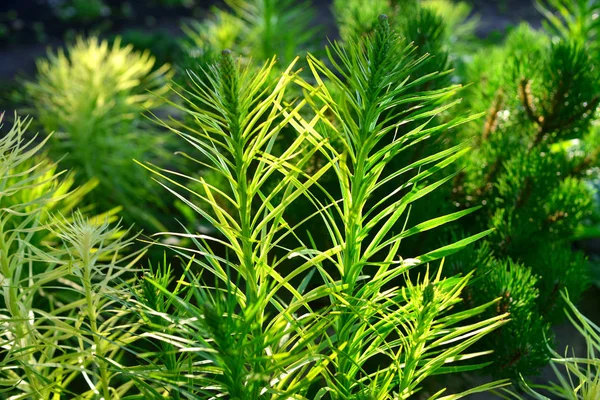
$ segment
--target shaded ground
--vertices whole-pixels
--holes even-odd
[[[503,32],[509,27],[524,21],[528,22],[535,27],[540,27],[540,15],[534,7],[534,0],[471,0],[467,1],[473,5],[473,11],[480,16],[481,22],[477,32],[481,36],[486,36],[493,32]]]

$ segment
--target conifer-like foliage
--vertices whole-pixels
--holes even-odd
[[[548,362],[552,324],[562,321],[564,304],[560,292],[567,289],[576,302],[588,285],[589,265],[583,254],[573,250],[571,242],[593,211],[593,193],[587,181],[598,164],[598,134],[593,122],[600,99],[600,89],[597,62],[581,37],[579,28],[571,34],[564,30],[565,36],[554,39],[523,24],[511,33],[502,47],[480,53],[467,68],[466,80],[479,83],[468,88],[463,105],[470,109],[487,110],[484,119],[457,131],[458,135],[449,142],[473,138],[474,147],[462,165],[464,169],[455,178],[452,190],[447,196],[457,210],[483,204],[483,211],[467,221],[463,233],[488,228],[494,229],[485,246],[473,253],[463,253],[453,260],[454,272],[476,270],[475,284],[468,289],[470,306],[483,303],[499,296],[503,297],[496,313],[511,313],[511,322],[501,328],[495,337],[489,336],[485,346],[495,348],[494,373],[506,376],[531,375]]]
[[[305,294],[306,282],[298,286],[290,284],[292,277],[281,277],[277,267],[289,257],[304,256],[309,260],[295,272],[301,279],[313,262],[309,252],[289,248],[281,261],[272,257],[287,229],[283,214],[289,204],[307,191],[319,176],[301,182],[302,167],[319,148],[318,139],[308,130],[300,132],[295,141],[281,154],[272,153],[274,141],[293,116],[283,117],[283,98],[296,73],[293,62],[278,80],[271,80],[275,60],[269,60],[258,71],[234,59],[229,51],[224,51],[219,62],[202,74],[209,79],[208,83],[196,76],[192,77],[195,85],[192,91],[178,92],[183,101],[182,110],[189,114],[194,124],[169,126],[185,139],[200,158],[195,160],[223,176],[229,186],[229,194],[198,177],[200,191],[193,192],[190,200],[176,192],[172,192],[209,222],[219,233],[218,237],[186,233],[196,246],[189,253],[179,250],[189,260],[189,288],[175,292],[175,298],[158,279],[150,280],[159,296],[166,296],[175,311],[174,316],[166,316],[169,328],[162,339],[177,337],[176,342],[194,349],[182,363],[192,369],[184,374],[189,377],[169,384],[173,378],[169,372],[163,378],[166,386],[192,399],[227,394],[233,398],[248,399],[291,397],[305,392],[328,360],[316,352],[317,340],[329,326],[327,319],[311,314],[308,302],[324,297],[335,288],[325,288]],[[162,178],[176,185],[171,171],[153,170]],[[142,297],[142,313],[160,311],[148,309],[151,305]],[[266,192],[265,185],[274,175],[278,184]],[[291,112],[304,106],[306,101],[289,105]],[[226,256],[214,253],[217,246],[226,248]],[[189,297],[198,301],[193,307],[185,299]],[[305,155],[295,160],[298,153]]]
[[[578,42],[579,44],[589,46],[595,51],[599,50],[597,42],[600,23],[598,19],[598,12],[600,12],[600,5],[597,1],[574,0],[536,0],[537,7],[546,19],[544,26],[548,31],[558,36],[567,37]]]
[[[173,247],[187,262],[184,274],[175,286],[168,268],[158,268],[152,277],[146,277],[134,305],[147,324],[147,336],[163,341],[147,368],[126,372],[134,375],[142,392],[175,398],[223,396],[242,399],[283,398],[355,399],[364,398],[408,398],[418,392],[425,379],[437,374],[481,368],[480,364],[447,365],[486,354],[467,352],[472,344],[505,322],[503,315],[471,323],[467,321],[495,304],[495,300],[471,310],[457,311],[460,295],[471,276],[444,278],[436,262],[489,233],[485,231],[411,259],[402,259],[399,249],[401,240],[451,222],[475,210],[469,210],[443,216],[394,232],[395,221],[407,221],[410,205],[452,179],[438,173],[468,150],[464,144],[414,161],[392,175],[382,175],[388,164],[406,149],[465,120],[459,118],[445,125],[431,124],[431,118],[454,104],[447,100],[456,92],[454,87],[416,94],[414,89],[438,74],[419,75],[423,59],[415,55],[415,47],[398,36],[382,15],[376,33],[352,41],[345,47],[334,43],[330,59],[335,71],[313,56],[307,57],[315,86],[300,78],[292,62],[277,79],[272,79],[273,59],[258,70],[237,60],[227,50],[209,70],[192,76],[195,85],[190,91],[179,91],[181,110],[189,114],[191,123],[163,123],[188,142],[198,156],[198,162],[223,176],[230,188],[227,193],[200,177],[189,201],[182,193],[191,189],[173,179],[178,173],[149,166],[166,188],[213,225],[219,234],[181,233],[195,244],[189,248]],[[302,223],[289,224],[293,203],[302,196],[310,200],[330,236],[327,249],[320,238],[303,240]],[[318,194],[324,189],[319,180],[328,172],[337,176],[340,197]],[[273,146],[283,127],[294,127],[297,138],[280,152]],[[306,95],[294,102],[284,102],[286,89],[298,84]],[[386,183],[406,173],[413,177],[394,191],[386,192]],[[327,161],[308,174],[304,168],[318,152]],[[497,382],[444,398],[457,398],[501,384]],[[411,121],[418,125],[404,135],[396,135],[397,127]],[[177,354],[170,358],[160,351],[170,347]],[[333,99],[327,85],[333,86],[340,97]],[[168,368],[152,366],[168,360]],[[164,388],[156,392],[154,380]],[[421,272],[410,278],[413,267]]]
[[[13,126],[0,141],[1,202],[0,223],[0,275],[1,279],[0,322],[1,349],[0,354],[0,387],[13,399],[52,399],[58,396],[91,398],[95,396],[118,399],[132,387],[131,382],[124,382],[109,371],[109,364],[122,355],[122,345],[132,340],[136,327],[122,317],[127,313],[113,296],[120,297],[120,279],[138,262],[135,253],[117,261],[132,239],[118,239],[123,234],[118,227],[108,227],[107,216],[98,216],[91,219],[71,210],[88,188],[67,192],[72,182],[62,180],[56,172],[56,165],[46,161],[31,163],[47,141],[26,140],[25,133],[30,121],[16,118]]]
[[[475,209],[438,218],[407,228],[408,210],[413,203],[450,179],[438,176],[439,180],[427,181],[437,172],[456,160],[467,148],[461,146],[420,159],[389,172],[386,167],[406,150],[461,121],[453,121],[446,126],[431,124],[430,119],[453,104],[443,102],[453,95],[453,88],[417,93],[413,89],[439,77],[436,73],[414,78],[421,70],[425,60],[415,55],[415,47],[401,39],[389,26],[387,17],[381,15],[377,31],[363,40],[351,41],[346,48],[335,44],[329,60],[335,67],[335,73],[314,57],[309,57],[309,64],[318,83],[327,77],[341,94],[335,101],[325,86],[315,96],[332,110],[336,124],[330,124],[331,136],[339,136],[342,146],[339,150],[330,149],[329,159],[339,157],[343,165],[335,169],[343,199],[338,210],[343,229],[333,215],[325,220],[335,247],[340,247],[340,252],[332,261],[344,287],[337,306],[341,315],[334,325],[337,344],[348,356],[338,356],[334,363],[338,371],[331,376],[330,385],[345,396],[355,395],[379,397],[394,390],[402,399],[410,396],[426,376],[430,375],[448,359],[452,359],[468,342],[451,349],[438,348],[442,343],[459,334],[453,323],[437,325],[447,308],[457,300],[453,291],[467,282],[468,277],[452,282],[426,276],[414,287],[405,275],[413,266],[430,262],[451,254],[488,233],[484,232],[412,259],[403,260],[398,253],[403,239],[467,215]],[[375,357],[389,357],[377,371],[371,371]],[[415,128],[399,135],[397,128],[409,122],[416,122]],[[441,335],[450,334],[446,339],[428,341],[426,331],[432,338]],[[406,285],[386,290],[386,284],[400,282]],[[423,168],[403,183],[402,176]],[[396,222],[402,220],[405,226],[395,233]],[[387,193],[390,181],[396,182],[398,186]],[[415,340],[419,343],[416,347],[406,345]],[[370,318],[376,318],[380,323],[374,324]],[[423,363],[435,369],[422,368]],[[406,325],[402,322],[404,318],[411,321]],[[400,338],[389,342],[397,334]],[[465,333],[476,327],[471,325]]]
[[[196,79],[211,85],[210,77],[204,75],[204,71],[208,71],[212,63],[219,59],[222,51],[233,50],[241,62],[251,68],[255,68],[254,73],[259,73],[258,66],[276,56],[278,61],[270,71],[275,79],[283,67],[316,46],[319,28],[314,23],[315,13],[310,2],[259,0],[244,1],[232,0],[226,2],[227,8],[213,8],[210,16],[202,21],[192,21],[181,26],[186,36],[183,45],[185,55],[179,66],[176,81],[184,87],[194,86],[187,71],[194,71]],[[218,174],[211,170],[192,163],[182,168],[189,177],[201,175],[208,182],[229,194],[229,184]],[[175,205],[180,213],[186,218],[187,226],[212,231],[212,226],[199,219],[180,201],[176,201]],[[280,151],[289,146],[295,138],[295,133],[291,127],[285,125],[274,146]],[[300,95],[296,87],[291,87],[286,90],[286,100],[290,100]],[[193,190],[200,189],[192,179],[186,184]],[[186,113],[183,118],[188,118]]]
[[[167,151],[160,151],[165,145],[165,139],[142,117],[141,112],[157,108],[162,102],[160,97],[167,89],[165,85],[170,75],[167,65],[155,69],[154,57],[147,52],[141,53],[134,51],[131,46],[121,46],[118,39],[113,45],[93,37],[87,39],[80,38],[65,51],[49,54],[47,59],[39,59],[37,80],[26,83],[25,88],[37,119],[46,132],[56,131],[48,143],[49,154],[66,167],[75,171],[77,182],[81,184],[92,179],[99,181],[100,189],[88,198],[104,211],[121,205],[128,223],[137,222],[144,228],[159,228],[162,224],[149,210],[162,202],[144,176],[144,169],[136,167],[133,159],[154,159],[158,157],[164,160],[169,156]],[[139,199],[144,199],[145,204],[140,204]]]
[[[561,293],[567,307],[565,311],[570,322],[585,339],[586,345],[585,354],[577,354],[571,350],[563,356],[557,353],[554,349],[550,348],[551,358],[551,367],[557,378],[555,383],[543,384],[531,384],[521,377],[521,386],[526,394],[537,400],[559,399],[570,400],[590,400],[600,398],[600,364],[598,364],[600,347],[600,328],[583,315],[570,300],[566,292]],[[503,390],[504,398],[517,399],[522,398],[511,390]]]
[[[209,63],[217,57],[224,49],[231,49],[241,56],[258,60],[262,62],[275,56],[285,65],[291,61],[314,44],[316,29],[311,23],[315,15],[309,2],[286,0],[226,0],[228,9],[213,9],[213,16],[205,21],[192,21],[183,27],[189,39],[185,45],[191,58],[186,62],[187,66],[194,68],[197,64]]]

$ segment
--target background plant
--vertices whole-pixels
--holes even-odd
[[[226,49],[231,49],[241,56],[264,61],[276,55],[285,66],[314,43],[316,30],[311,21],[316,16],[309,2],[296,2],[288,0],[281,1],[265,0],[226,0],[228,9],[213,9],[213,15],[204,21],[192,21],[183,27],[188,38],[187,47],[193,62],[211,61]]]
[[[131,46],[122,47],[117,39],[111,47],[105,42],[93,37],[88,39],[80,38],[64,52],[50,53],[47,59],[38,60],[38,80],[25,83],[25,88],[39,122],[47,132],[57,131],[49,141],[48,151],[52,157],[66,167],[75,170],[78,183],[94,179],[99,181],[100,189],[89,196],[89,200],[105,211],[117,206],[124,206],[123,214],[127,223],[138,222],[142,228],[161,227],[161,221],[152,210],[160,210],[164,205],[144,175],[143,169],[135,167],[134,159],[160,159],[168,163],[169,154],[167,150],[165,136],[148,124],[140,113],[145,110],[154,110],[162,104],[161,94],[167,93],[166,83],[171,73],[167,65],[154,70],[154,58],[150,53],[133,51]]]
[[[557,383],[537,385],[529,383],[522,379],[521,385],[525,392],[535,399],[546,400],[551,396],[558,399],[573,400],[589,400],[597,398],[600,394],[600,376],[598,371],[600,367],[598,353],[600,349],[600,328],[583,315],[569,299],[568,294],[562,291],[561,295],[567,306],[566,313],[569,320],[586,341],[586,355],[579,355],[574,352],[570,355],[568,353],[562,356],[553,349],[549,349],[552,357],[550,365],[557,377]],[[505,390],[506,398],[521,398],[511,391]]]
[[[463,252],[453,260],[454,272],[476,270],[476,283],[468,289],[469,305],[478,304],[499,296],[504,297],[496,312],[511,312],[512,320],[494,337],[488,336],[486,345],[496,349],[494,373],[510,376],[533,374],[549,360],[548,342],[552,337],[550,326],[562,320],[564,304],[559,291],[567,289],[575,302],[588,286],[589,264],[582,252],[574,251],[571,244],[581,226],[592,216],[594,196],[588,180],[597,164],[597,132],[593,124],[598,104],[598,78],[595,60],[581,42],[572,37],[563,37],[553,41],[545,34],[523,25],[512,32],[501,47],[482,51],[466,69],[466,82],[481,82],[467,89],[463,104],[467,109],[487,110],[484,119],[457,131],[457,137],[448,139],[451,145],[472,136],[474,148],[462,164],[463,169],[454,181],[452,192],[445,195],[447,203],[458,209],[485,204],[484,211],[470,218],[457,235],[488,227],[496,229],[478,252]]]
[[[77,211],[68,219],[54,212],[69,211],[87,189],[65,192],[71,183],[62,181],[55,172],[56,165],[48,162],[30,163],[46,142],[26,141],[25,134],[29,121],[16,118],[14,125],[0,141],[1,169],[0,258],[1,288],[0,317],[2,344],[0,354],[0,384],[4,393],[9,393],[12,399],[52,399],[57,395],[72,396],[118,398],[128,391],[132,384],[118,380],[108,369],[110,360],[118,360],[122,353],[122,345],[132,339],[136,327],[123,319],[126,312],[115,298],[119,293],[119,281],[137,262],[139,254],[134,253],[121,259],[120,255],[133,239],[122,239],[119,226],[109,228],[106,217],[100,216],[90,220]]]

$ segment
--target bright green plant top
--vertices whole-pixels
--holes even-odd
[[[482,364],[447,365],[487,353],[468,353],[468,347],[505,322],[502,315],[471,324],[469,319],[494,305],[495,301],[461,313],[454,310],[471,275],[443,279],[440,268],[434,273],[424,266],[416,279],[407,276],[410,270],[450,255],[489,233],[484,232],[411,259],[404,259],[397,253],[401,240],[453,221],[476,210],[470,210],[442,216],[393,233],[394,222],[408,217],[409,206],[451,179],[451,175],[428,181],[467,151],[465,144],[406,164],[392,176],[381,175],[386,165],[406,148],[468,120],[459,118],[447,124],[435,125],[430,119],[453,105],[454,86],[422,94],[413,90],[438,75],[419,75],[423,59],[414,56],[414,47],[395,35],[384,16],[375,34],[357,39],[346,47],[335,44],[329,58],[336,72],[309,54],[308,63],[314,85],[300,78],[292,62],[277,79],[273,79],[274,60],[267,61],[259,70],[233,58],[228,50],[202,74],[191,74],[195,86],[188,90],[180,89],[181,109],[192,117],[183,123],[161,123],[186,140],[198,156],[197,162],[221,175],[229,186],[227,192],[199,177],[195,191],[173,179],[179,174],[149,166],[168,189],[214,227],[216,235],[180,233],[195,244],[188,248],[172,246],[188,263],[176,285],[169,280],[169,268],[158,268],[142,282],[135,305],[148,325],[148,335],[163,342],[161,350],[174,346],[174,356],[157,352],[152,363],[164,363],[166,368],[152,370],[151,380],[144,370],[133,371],[143,393],[190,398],[224,395],[239,399],[323,398],[408,398],[418,392],[425,378],[438,374],[481,368]],[[332,246],[323,250],[300,238],[303,221],[294,226],[288,223],[294,201],[307,196],[317,208],[312,218],[319,218],[327,228]],[[322,189],[320,180],[327,173],[335,173],[342,197],[316,196]],[[376,200],[372,194],[399,175],[418,171],[400,190],[384,193]],[[288,124],[296,130],[296,139],[280,152],[274,147],[277,137]],[[286,89],[299,84],[305,95],[292,102],[284,102]],[[326,161],[309,175],[304,169],[318,152]],[[410,120],[419,124],[407,134],[394,136],[395,129]],[[499,385],[494,383],[443,398],[451,399]],[[333,99],[324,79],[336,87],[339,98]],[[422,106],[405,108],[405,102]],[[164,389],[158,390],[153,381],[159,382]],[[442,390],[432,398],[442,398]]]
[[[143,221],[144,227],[161,226],[156,216],[149,212],[153,203],[161,204],[160,199],[153,191],[141,168],[137,168],[133,160],[167,156],[167,152],[159,150],[164,147],[165,139],[149,125],[140,114],[144,111],[157,109],[163,102],[160,97],[168,90],[166,84],[170,74],[168,65],[154,70],[154,57],[147,52],[142,53],[134,51],[131,46],[121,47],[118,39],[111,47],[107,42],[92,38],[86,39],[80,38],[65,52],[61,50],[38,61],[38,76],[36,81],[26,83],[25,87],[34,107],[38,120],[47,132],[56,131],[48,145],[50,153],[56,160],[62,159],[61,164],[75,171],[79,182],[97,179],[101,188],[89,198],[104,211],[120,205],[124,206],[124,215],[128,222]]]

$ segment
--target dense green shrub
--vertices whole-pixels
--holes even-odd
[[[165,147],[165,136],[156,130],[140,113],[146,110],[154,110],[164,102],[159,96],[166,93],[166,84],[170,74],[168,65],[154,70],[154,57],[147,52],[142,53],[134,51],[131,46],[121,47],[118,39],[111,47],[107,42],[94,38],[84,39],[80,38],[65,52],[61,50],[37,61],[38,75],[36,80],[26,83],[25,87],[38,121],[47,132],[56,131],[48,143],[48,151],[55,160],[61,160],[61,164],[76,172],[77,182],[81,183],[91,179],[98,179],[101,188],[89,196],[89,200],[105,211],[117,206],[123,206],[123,215],[128,223],[136,222],[143,228],[157,229],[162,226],[156,214],[163,203],[150,182],[146,178],[143,168],[136,166],[133,160],[168,160],[169,154]]]
[[[526,394],[537,400],[559,399],[570,400],[592,400],[600,397],[600,366],[599,362],[600,340],[600,328],[583,315],[573,304],[566,293],[562,291],[561,295],[567,307],[566,312],[569,320],[586,341],[586,355],[572,353],[561,356],[553,348],[549,348],[552,357],[550,365],[557,378],[557,383],[537,384],[528,383],[521,376],[521,386]],[[504,398],[518,399],[522,397],[510,390],[503,390]]]
[[[472,55],[475,23],[468,5],[445,0],[403,1],[334,1],[334,10],[342,41],[332,43],[325,52],[296,58],[316,43],[309,3],[230,0],[208,20],[187,25],[181,73],[171,84],[169,67],[156,67],[152,55],[93,38],[82,40],[38,63],[38,81],[26,83],[26,94],[43,129],[57,132],[42,140],[24,140],[28,121],[18,120],[0,142],[0,272],[2,296],[0,302],[0,384],[10,398],[86,398],[379,399],[413,398],[428,389],[432,398],[452,399],[503,385],[504,381],[454,390],[461,393],[443,397],[436,375],[477,370],[515,380],[522,392],[541,399],[540,389],[562,398],[596,399],[598,330],[573,307],[589,283],[589,262],[572,244],[592,217],[596,206],[590,180],[597,177],[600,142],[596,122],[600,93],[597,38],[598,3],[581,0],[540,0],[537,5],[547,19],[544,32],[522,25],[513,29],[503,42]],[[126,220],[154,232],[174,222],[176,212],[185,217],[181,231],[159,234],[170,254],[141,268],[144,253],[131,250],[136,237],[109,225],[121,206]],[[563,320],[567,306],[569,318],[587,338],[590,350],[587,359],[558,357],[553,346],[551,326]],[[560,385],[534,386],[524,379],[551,361]],[[166,200],[147,170],[173,196]],[[168,120],[158,107],[166,102],[173,114]],[[61,179],[56,161],[72,170]],[[503,390],[499,395],[519,398],[522,394]],[[169,150],[176,150],[183,162],[170,158]],[[157,125],[142,117],[145,109]]]
[[[471,285],[469,292],[475,304],[501,296],[505,305],[499,312],[511,312],[512,322],[501,329],[501,335],[488,338],[486,345],[495,348],[495,373],[512,376],[534,373],[549,360],[547,341],[552,337],[549,326],[562,320],[564,304],[560,296],[561,290],[567,289],[575,302],[588,286],[589,266],[584,255],[572,249],[571,242],[580,226],[590,217],[593,210],[593,192],[587,181],[598,162],[598,134],[592,124],[600,97],[600,78],[596,63],[582,43],[566,38],[552,40],[545,34],[523,25],[514,30],[501,48],[480,53],[467,68],[466,81],[479,82],[466,90],[463,106],[472,110],[486,110],[485,119],[457,132],[456,138],[449,141],[474,138],[474,149],[465,160],[448,196],[457,209],[485,204],[483,211],[470,219],[463,229],[467,232],[474,232],[484,228],[494,228],[479,256],[454,260],[455,272],[476,270],[482,284]]]

